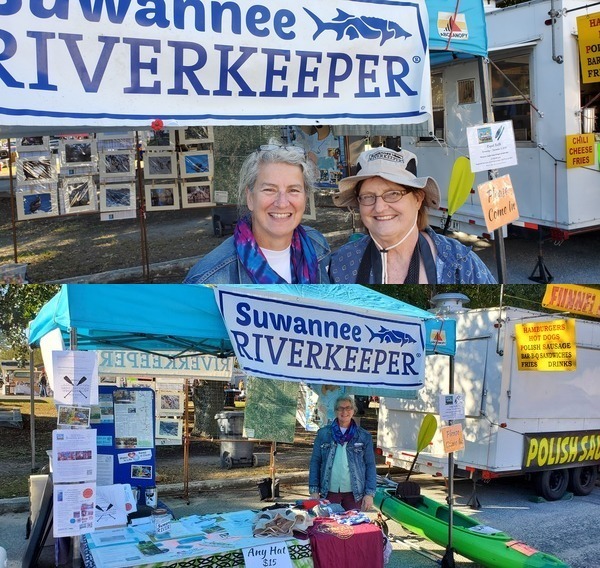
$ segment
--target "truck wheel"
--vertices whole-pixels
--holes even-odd
[[[569,473],[567,469],[558,469],[556,470],[546,470],[538,473],[534,478],[535,489],[538,494],[549,501],[554,501],[559,499],[565,494],[569,479]]]
[[[588,495],[593,491],[598,475],[598,471],[597,466],[584,466],[570,469],[570,477],[568,487],[575,495],[582,496]]]

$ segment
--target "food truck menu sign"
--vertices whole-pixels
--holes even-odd
[[[600,82],[600,12],[578,17],[577,22],[578,39],[582,81],[584,83]]]
[[[600,459],[600,431],[572,431],[537,433],[524,433],[523,471],[564,468],[567,464],[580,466],[595,465]]]
[[[232,344],[241,367],[248,374],[260,377],[301,381],[318,384],[413,389],[422,388],[424,380],[425,344],[425,326],[422,319],[340,305],[335,307],[326,302],[304,297],[297,301],[258,290],[220,286],[215,292]]]
[[[595,139],[593,133],[587,133],[585,134],[575,134],[566,136],[566,164],[567,168],[584,167],[594,166]]]
[[[320,1],[240,0],[233,2],[125,2],[58,2],[50,3],[4,0],[0,5],[2,103],[0,107],[0,125],[64,126],[73,125],[147,127],[157,117],[168,117],[164,126],[259,124],[331,124],[396,124],[425,122],[431,115],[431,94],[428,43],[429,23],[425,0]]]
[[[559,320],[530,322],[515,325],[515,332],[517,352],[517,368],[521,371],[576,371],[576,344],[575,319],[561,319]]]

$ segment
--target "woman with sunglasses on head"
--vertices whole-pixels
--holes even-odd
[[[344,245],[331,256],[330,280],[335,283],[386,284],[481,284],[496,283],[495,279],[480,258],[468,248],[456,240],[435,233],[428,225],[427,207],[439,207],[440,189],[433,178],[416,176],[416,156],[405,150],[396,151],[385,148],[376,148],[363,152],[359,157],[356,175],[341,180],[339,184],[340,192],[332,198],[338,207],[358,207],[362,221],[369,234]]]
[[[317,230],[300,225],[307,204],[309,195],[314,189],[317,171],[301,147],[270,144],[261,147],[247,157],[241,169],[238,190],[238,206],[241,214],[232,236],[204,257],[189,271],[183,283],[237,283],[329,283],[327,270],[331,251],[324,237]]]
[[[336,399],[334,407],[336,416],[333,422],[319,429],[314,442],[309,471],[309,492],[312,499],[324,498],[333,503],[339,503],[346,510],[358,510],[367,511],[371,509],[377,484],[375,458],[371,433],[357,425],[353,418],[356,411],[354,396],[342,395]]]

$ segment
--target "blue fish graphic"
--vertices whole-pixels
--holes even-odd
[[[380,18],[363,16],[359,17],[353,16],[337,8],[337,16],[328,23],[323,21],[308,9],[303,8],[315,22],[317,26],[317,30],[313,36],[313,40],[315,39],[325,31],[331,30],[336,32],[336,38],[339,42],[345,34],[351,40],[361,37],[365,39],[381,39],[380,46],[390,39],[404,38],[411,37],[411,34],[394,22]]]
[[[400,331],[389,330],[381,326],[379,332],[375,332],[367,326],[366,326],[370,333],[371,333],[371,337],[369,341],[371,341],[376,338],[380,340],[380,343],[397,343],[401,346],[411,343],[416,343],[416,340],[410,335]]]

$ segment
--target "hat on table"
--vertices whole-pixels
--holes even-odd
[[[358,203],[355,189],[358,182],[373,177],[380,177],[386,180],[403,186],[421,189],[425,191],[425,205],[429,207],[438,208],[440,203],[440,191],[437,183],[432,177],[418,177],[409,170],[416,170],[417,156],[406,150],[395,150],[379,147],[362,152],[358,159],[356,175],[342,179],[339,183],[339,193],[333,196],[334,204],[339,207],[358,207]]]

